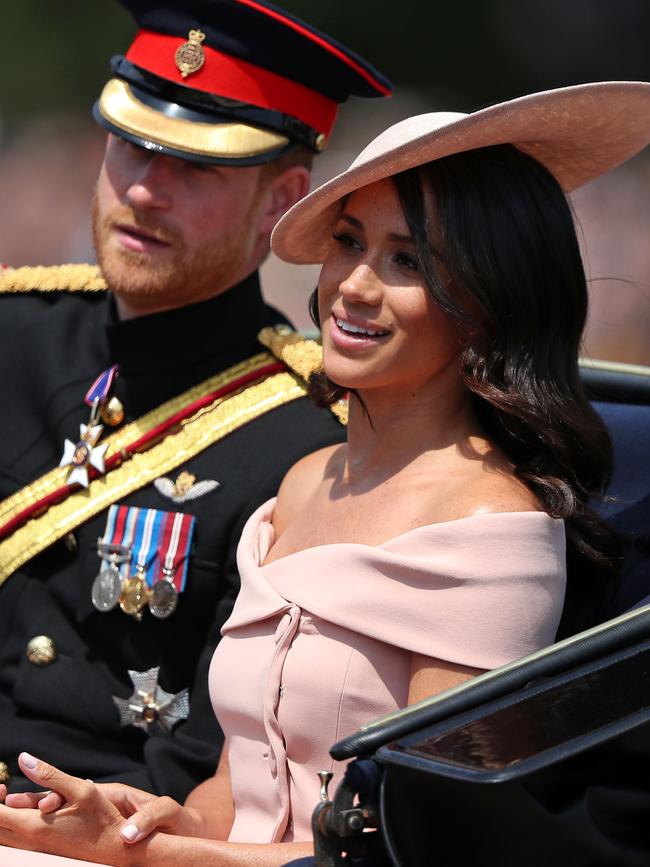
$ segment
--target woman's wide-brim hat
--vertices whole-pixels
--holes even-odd
[[[273,233],[272,248],[281,259],[297,264],[321,263],[326,258],[332,227],[339,213],[341,199],[355,190],[406,170],[453,154],[508,142],[537,159],[554,175],[565,192],[570,192],[628,159],[650,143],[650,82],[599,82],[540,92],[488,107],[473,113],[435,112],[411,117],[390,127],[371,142],[345,171],[319,187],[298,203],[280,220]]]

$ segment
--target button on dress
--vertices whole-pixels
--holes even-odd
[[[241,590],[213,658],[209,676],[212,705],[229,742],[229,761],[236,815],[229,839],[240,842],[273,842],[311,839],[310,818],[319,796],[318,770],[333,770],[332,792],[340,780],[346,764],[332,761],[328,747],[373,718],[407,705],[411,655],[417,653],[477,668],[491,669],[552,643],[560,620],[566,581],[564,522],[540,512],[487,513],[409,530],[377,546],[352,543],[327,544],[309,548],[262,565],[275,539],[271,520],[275,500],[268,501],[253,514],[244,528],[238,551]]]

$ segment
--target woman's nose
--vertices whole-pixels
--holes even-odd
[[[372,268],[367,263],[361,263],[339,284],[339,292],[344,299],[354,303],[359,303],[375,307],[381,303],[382,295],[382,286],[380,281]]]
[[[169,210],[172,206],[176,173],[172,158],[164,155],[146,153],[126,192],[126,198],[131,206],[142,209]]]

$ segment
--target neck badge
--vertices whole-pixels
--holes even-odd
[[[96,445],[103,431],[103,425],[97,423],[101,417],[111,425],[120,424],[124,417],[123,407],[117,398],[109,398],[109,394],[118,369],[115,364],[97,378],[83,400],[91,408],[88,425],[81,424],[79,441],[75,442],[65,439],[63,454],[59,466],[71,466],[67,481],[68,485],[77,484],[87,488],[89,484],[89,467],[93,468],[100,473],[104,473],[105,469],[104,459],[108,444]]]
[[[158,684],[159,666],[144,672],[130,671],[128,673],[134,687],[133,693],[128,700],[113,696],[113,701],[119,712],[121,726],[134,725],[149,734],[170,732],[176,723],[187,718],[189,714],[189,694],[186,688],[176,694],[165,692]]]

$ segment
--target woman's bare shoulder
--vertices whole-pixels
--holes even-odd
[[[282,533],[284,529],[305,506],[324,480],[336,474],[344,459],[346,445],[336,444],[306,455],[292,466],[286,474],[279,489],[273,517],[273,524],[277,534]]]
[[[450,472],[445,482],[432,488],[432,495],[429,500],[431,512],[430,518],[432,522],[453,520],[488,513],[525,512],[542,510],[542,506],[535,495],[517,476],[508,461],[494,454],[489,460],[472,460],[459,462]]]

